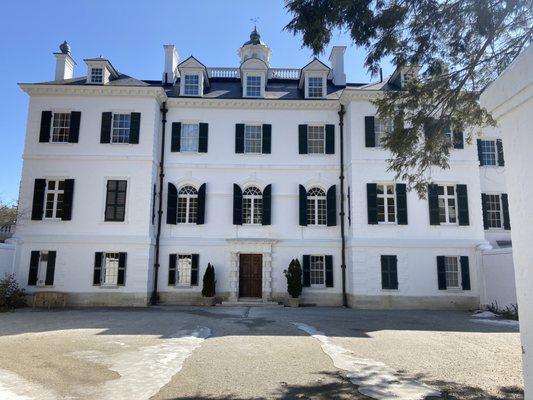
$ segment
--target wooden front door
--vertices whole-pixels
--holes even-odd
[[[262,254],[240,254],[239,273],[239,297],[249,297],[262,298]]]

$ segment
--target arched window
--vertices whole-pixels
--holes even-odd
[[[327,211],[326,194],[322,189],[314,187],[310,189],[307,193],[307,221],[308,225],[326,225],[327,219]]]
[[[183,186],[179,191],[178,196],[177,219],[177,223],[196,223],[197,219],[198,199],[198,191],[194,187],[190,186]]]
[[[250,187],[244,190],[243,197],[243,224],[262,224],[262,192],[256,187]]]

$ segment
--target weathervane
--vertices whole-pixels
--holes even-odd
[[[255,18],[251,18],[250,21],[254,23],[254,28],[256,28],[256,26],[259,20],[260,20],[259,17],[253,17]]]

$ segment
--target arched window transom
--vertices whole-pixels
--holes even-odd
[[[197,219],[198,199],[198,191],[192,186],[184,186],[179,190],[178,197],[177,223],[196,223]]]
[[[327,219],[327,208],[326,195],[324,191],[319,188],[315,187],[310,189],[307,193],[307,221],[308,225],[326,225]]]
[[[243,197],[243,224],[262,224],[262,192],[256,187],[250,187],[244,190]]]

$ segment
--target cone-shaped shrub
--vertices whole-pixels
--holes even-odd
[[[215,279],[215,271],[213,266],[209,263],[203,277],[203,283],[202,296],[207,297],[214,297],[215,295],[216,280]]]
[[[294,258],[290,263],[288,269],[284,271],[285,276],[287,280],[288,294],[293,298],[297,298],[301,295],[302,289],[302,269],[298,260]]]

